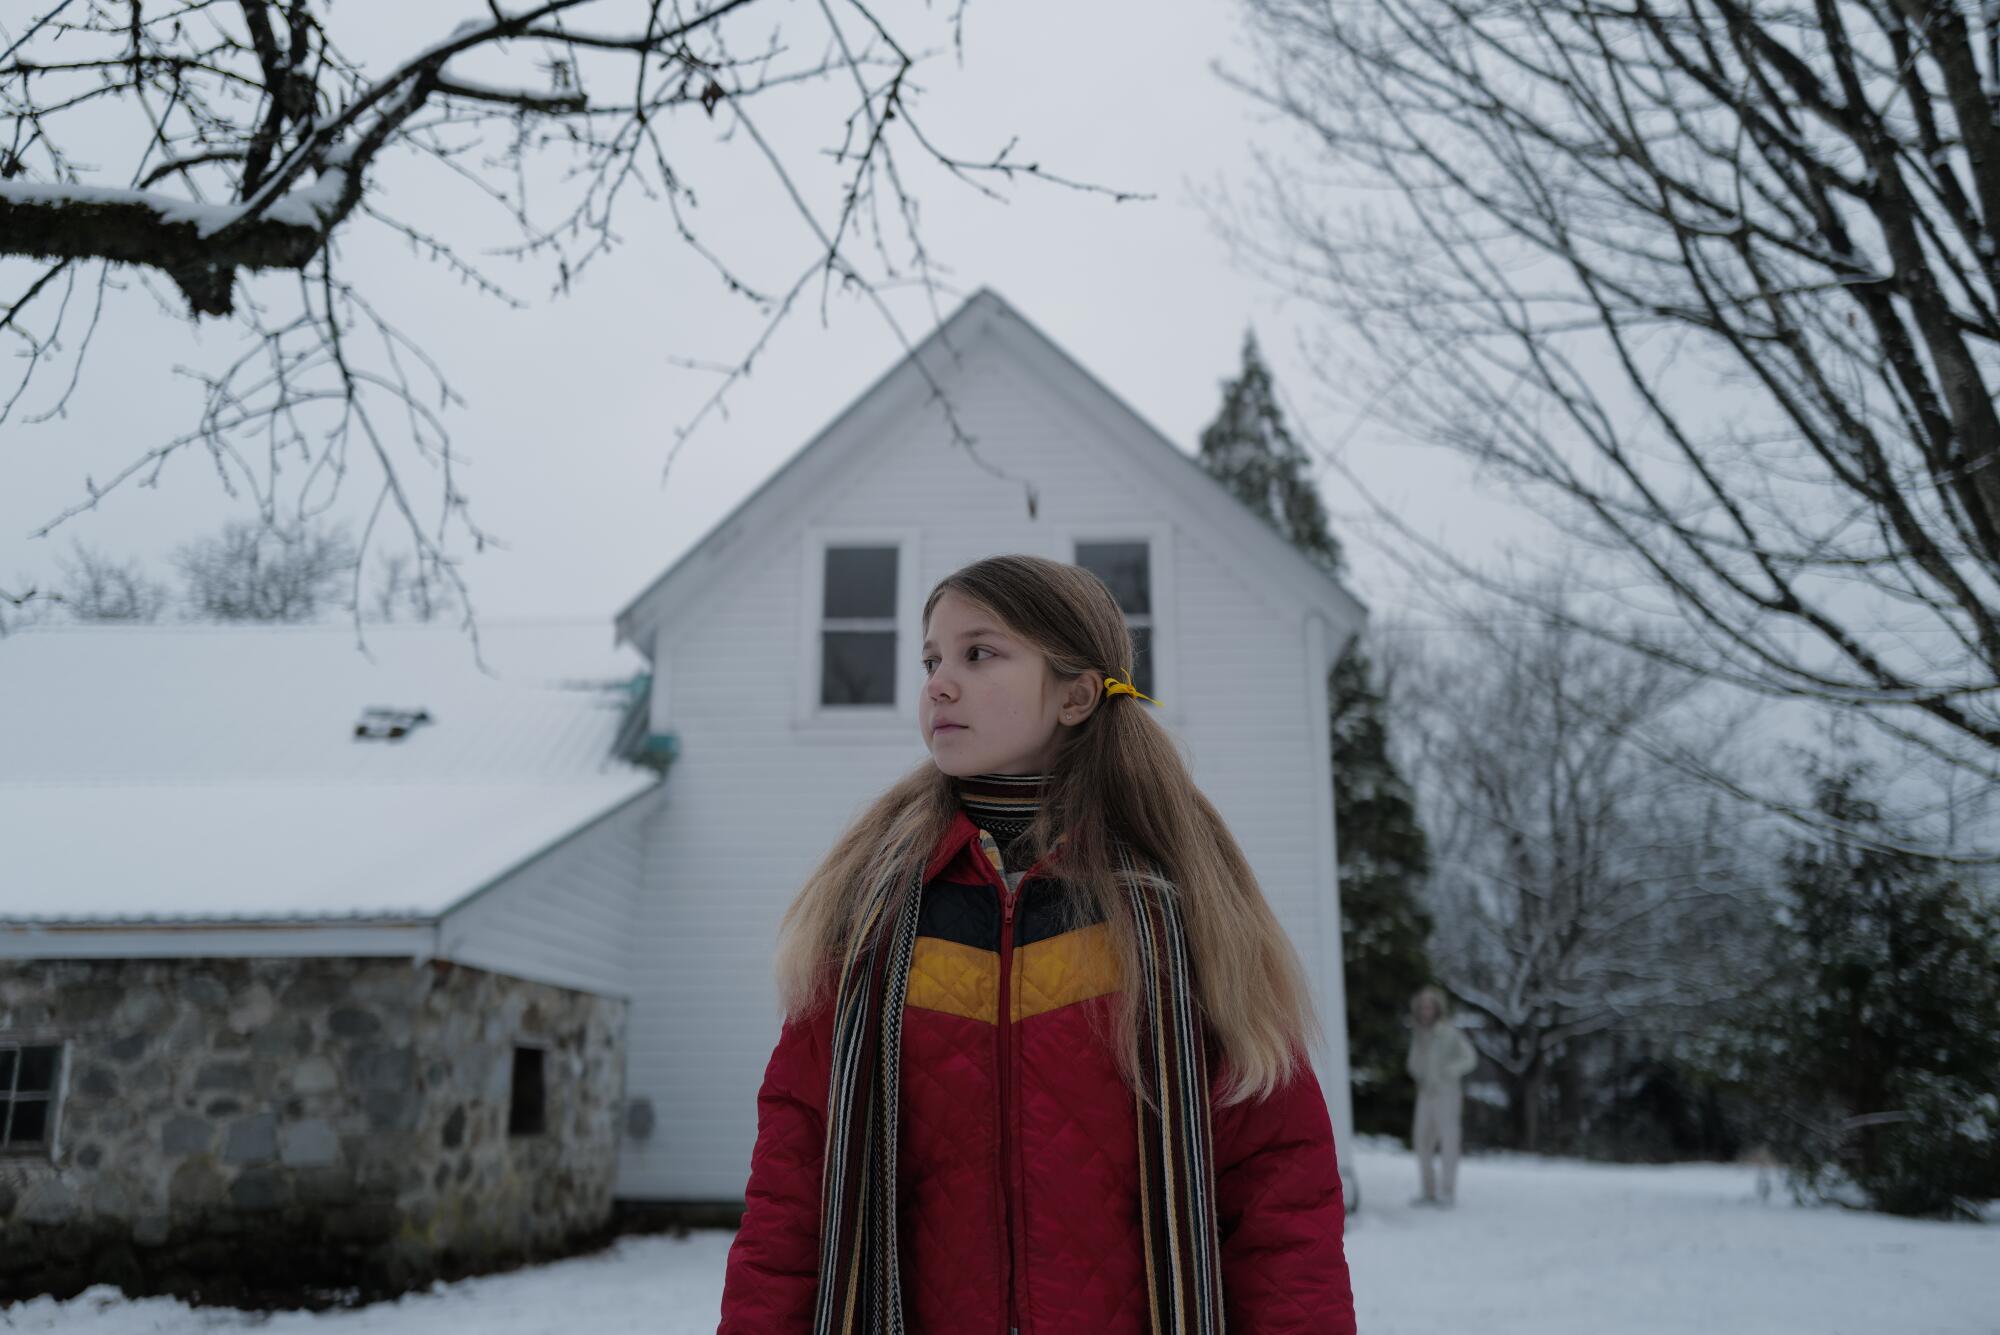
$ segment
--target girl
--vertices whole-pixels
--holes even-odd
[[[1305,1053],[1319,1033],[1301,967],[1234,840],[1129,682],[1105,674],[1132,659],[1131,637],[1109,589],[1090,571],[1047,559],[1014,554],[979,561],[943,579],[926,600],[919,725],[931,758],[881,796],[836,843],[783,917],[777,966],[784,1021],[763,1081],[744,1217],[727,1259],[719,1335],[962,1335],[1208,1335],[1228,1329],[1265,1335],[1354,1331],[1340,1180],[1325,1101]]]

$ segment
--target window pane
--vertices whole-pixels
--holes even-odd
[[[1151,610],[1148,548],[1145,543],[1077,543],[1076,563],[1093,572],[1106,583],[1122,611],[1130,615],[1149,615]]]
[[[821,704],[895,704],[895,631],[829,631],[823,633]]]
[[[1153,681],[1150,627],[1132,627],[1130,631],[1134,644],[1136,661],[1132,666],[1131,680],[1138,690],[1149,696],[1153,694]],[[1153,708],[1144,702],[1138,702],[1141,708]]]
[[[11,1145],[34,1145],[43,1143],[45,1137],[48,1105],[44,1099],[17,1102],[14,1106],[12,1120],[7,1143]]]
[[[19,1092],[47,1092],[52,1089],[56,1049],[52,1046],[23,1047],[20,1052],[18,1078],[16,1087]]]
[[[2,1097],[11,1089],[16,1060],[16,1050],[12,1048],[0,1048],[0,1097]]]
[[[509,1134],[514,1135],[541,1133],[544,1129],[545,1098],[543,1052],[536,1048],[516,1047],[514,1054],[514,1064],[509,1117]]]
[[[868,617],[891,617],[895,615],[897,588],[897,547],[829,547],[825,554],[824,614],[828,618]]]

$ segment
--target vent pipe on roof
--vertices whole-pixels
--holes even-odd
[[[418,726],[433,721],[428,711],[423,709],[398,709],[383,707],[369,707],[364,710],[361,720],[355,725],[354,736],[357,740],[375,739],[398,740],[406,736]]]

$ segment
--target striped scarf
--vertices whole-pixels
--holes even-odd
[[[868,896],[836,990],[822,1188],[820,1260],[814,1335],[901,1335],[904,1330],[895,1213],[897,1100],[900,1083],[901,1025],[923,891],[921,871],[906,886],[878,885]],[[1153,1335],[1221,1335],[1224,1325],[1207,1072],[1176,888],[1120,841],[1115,843],[1123,882],[1130,888],[1139,948],[1140,1041],[1144,1087],[1161,1092],[1157,1112],[1134,1092],[1140,1167],[1140,1224]]]
[[[955,776],[951,785],[960,806],[977,826],[993,836],[1008,871],[1024,868],[1027,851],[1025,837],[1040,809],[1051,775],[1045,774],[1024,775],[987,773],[970,776]]]

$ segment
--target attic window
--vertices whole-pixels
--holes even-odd
[[[421,724],[433,721],[425,709],[400,709],[381,707],[369,707],[364,710],[361,720],[355,725],[355,739],[373,739],[396,740],[401,739]]]
[[[1131,681],[1142,692],[1151,695],[1153,688],[1152,653],[1152,586],[1148,543],[1144,541],[1077,542],[1075,563],[1097,574],[1109,588],[1125,616],[1134,645],[1136,661],[1131,666]],[[1112,665],[1113,673],[1125,665]]]
[[[899,549],[894,545],[872,546],[830,546],[825,549],[822,597],[820,699],[822,705],[895,705],[898,574]]]

